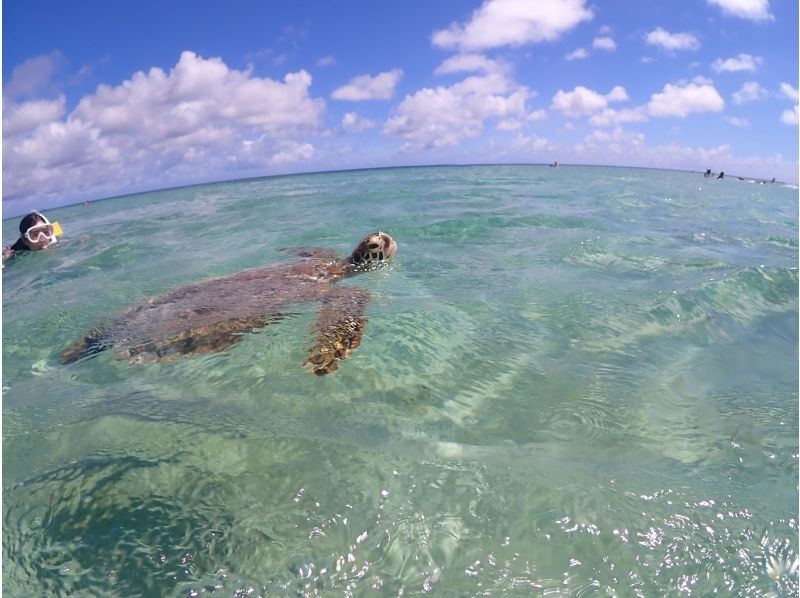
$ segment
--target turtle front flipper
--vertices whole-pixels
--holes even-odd
[[[310,351],[310,356],[303,365],[316,375],[324,375],[337,370],[339,361],[346,359],[352,350],[358,346],[366,326],[365,310],[370,298],[368,291],[356,287],[343,286],[335,287],[323,296],[314,328],[318,334],[315,345]]]
[[[261,328],[285,318],[289,314],[271,314],[266,315],[238,317],[204,326],[188,328],[169,338],[147,341],[134,346],[125,348],[115,353],[114,359],[128,360],[130,363],[167,362],[200,354],[223,351],[241,340],[244,334],[257,328]]]
[[[339,257],[338,253],[334,250],[323,248],[300,246],[302,247],[285,247],[277,249],[277,250],[288,254],[306,258],[329,259],[338,259]]]

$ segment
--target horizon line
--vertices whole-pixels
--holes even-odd
[[[425,168],[499,166],[571,167],[612,168],[703,174],[704,171],[672,168],[647,166],[570,163],[563,163],[556,161],[552,163],[534,162],[441,163],[435,164],[401,165],[374,166],[321,170],[301,171],[286,173],[249,176],[239,178],[221,179],[154,188],[130,192],[89,200],[80,200],[48,208],[49,211],[80,205],[86,202],[94,203],[164,191],[189,188],[206,185],[216,185],[235,182],[287,177],[381,170]],[[772,182],[768,179],[731,174],[725,176],[746,180]],[[21,212],[17,214],[2,217],[2,221],[18,217],[26,212]],[[794,185],[798,184],[775,180],[775,184]]]

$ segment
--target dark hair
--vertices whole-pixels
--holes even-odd
[[[35,225],[40,222],[44,224],[45,220],[44,217],[40,214],[36,212],[31,212],[24,217],[20,222],[19,227],[19,232],[23,234],[31,227]]]

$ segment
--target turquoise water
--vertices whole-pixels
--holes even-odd
[[[51,250],[22,256],[3,270],[3,590],[8,595],[188,596],[193,595],[592,595],[792,595],[797,592],[798,518],[798,189],[703,178],[701,174],[588,167],[478,166],[394,169],[267,178],[168,190],[48,211],[64,228],[66,239]],[[130,365],[107,354],[68,366],[58,365],[58,353],[83,333],[141,299],[192,282],[290,258],[276,249],[296,245],[328,246],[346,254],[373,228],[394,235],[400,250],[393,266],[347,280],[372,294],[363,343],[335,373],[320,378],[303,371],[316,305],[298,305],[296,315],[259,331],[223,352],[165,364]],[[3,242],[14,241],[17,218],[3,222]]]

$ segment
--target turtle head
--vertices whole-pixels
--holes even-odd
[[[366,236],[358,245],[348,259],[348,261],[356,270],[360,271],[373,269],[381,267],[387,264],[390,259],[394,258],[397,252],[397,242],[388,234],[380,231],[376,231]]]

